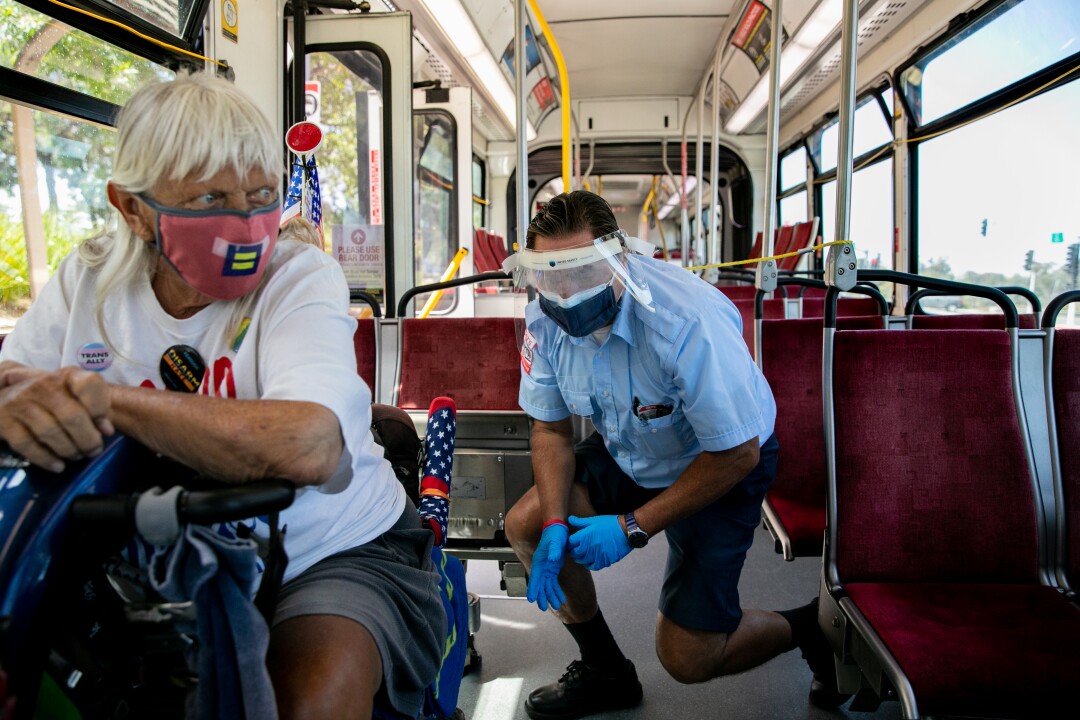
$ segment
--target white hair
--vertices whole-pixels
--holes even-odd
[[[250,99],[229,82],[208,73],[180,74],[174,81],[153,83],[138,90],[120,112],[117,124],[117,139],[111,181],[119,187],[133,193],[148,192],[161,183],[191,179],[202,183],[228,167],[242,179],[255,169],[274,177],[282,172],[281,149],[269,120]],[[87,266],[100,269],[96,291],[96,323],[108,341],[103,314],[105,298],[125,284],[150,275],[156,264],[157,252],[150,244],[137,237],[117,211],[116,230],[83,241],[79,248],[80,257]]]

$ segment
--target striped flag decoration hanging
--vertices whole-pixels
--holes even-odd
[[[321,228],[321,196],[317,165],[313,154],[303,161],[297,156],[294,160],[281,218],[281,226],[296,217],[301,217],[313,223],[316,227]]]
[[[435,546],[445,546],[447,531],[451,481],[456,431],[456,403],[452,398],[441,396],[434,399],[430,405],[424,444],[426,459],[421,486],[419,514],[424,525],[430,528],[435,536]]]
[[[305,173],[308,190],[307,195],[308,199],[308,203],[304,208],[304,217],[312,222],[316,227],[321,229],[321,198],[317,167],[314,155],[309,156],[306,164]]]
[[[293,163],[281,218],[281,226],[290,220],[301,215],[303,207],[303,194],[304,172],[303,164],[299,158],[295,157]]]

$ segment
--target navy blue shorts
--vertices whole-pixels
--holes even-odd
[[[738,626],[742,616],[737,585],[745,558],[761,518],[761,505],[766,492],[775,480],[778,444],[774,434],[761,448],[758,466],[722,497],[693,515],[674,523],[665,530],[669,549],[659,607],[664,616],[681,626],[711,632],[732,633]],[[638,509],[663,490],[642,488],[624,473],[607,451],[599,434],[595,433],[576,446],[576,481],[586,485],[592,506],[601,514],[622,514]]]

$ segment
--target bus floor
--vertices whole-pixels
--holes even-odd
[[[600,606],[623,652],[634,662],[644,689],[644,701],[635,709],[592,716],[606,720],[652,720],[708,718],[731,720],[818,720],[848,718],[852,720],[896,720],[902,716],[898,702],[884,702],[876,712],[824,711],[810,705],[807,696],[812,674],[796,649],[748,672],[696,685],[681,685],[669,677],[656,659],[654,637],[657,606],[667,549],[663,533],[613,567],[594,574]],[[554,615],[542,612],[523,598],[509,598],[500,588],[497,562],[470,560],[466,571],[469,590],[481,596],[481,626],[474,639],[483,662],[464,678],[457,705],[469,720],[528,720],[523,701],[534,688],[558,679],[569,662],[578,657],[576,645]],[[806,603],[817,593],[821,563],[819,558],[799,558],[787,563],[774,551],[771,535],[759,526],[741,577],[740,594],[743,606],[774,610],[795,607]]]

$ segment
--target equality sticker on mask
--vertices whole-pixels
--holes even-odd
[[[245,276],[254,274],[258,268],[264,246],[260,243],[239,245],[229,243],[226,251],[222,271],[222,276]]]
[[[189,393],[197,392],[205,375],[206,365],[203,359],[196,349],[188,345],[178,344],[167,349],[163,355],[159,367],[160,374],[166,388],[173,391]]]
[[[521,363],[526,374],[531,374],[531,368],[533,360],[536,343],[537,342],[527,328],[524,333],[523,343],[521,349]]]
[[[77,358],[79,366],[83,369],[97,372],[101,372],[109,368],[113,362],[113,358],[107,347],[103,343],[97,342],[84,344],[78,351]]]

